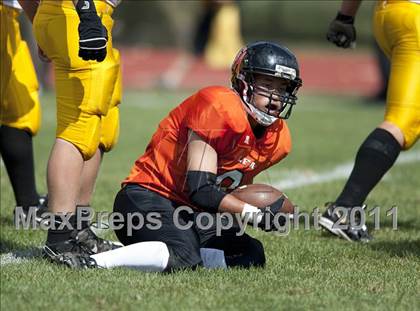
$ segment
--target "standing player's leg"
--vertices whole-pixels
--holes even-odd
[[[335,202],[329,206],[320,220],[320,224],[332,232],[348,240],[365,241],[370,239],[365,226],[361,229],[356,229],[350,224],[347,230],[334,229],[331,225],[341,217],[335,212],[335,207],[339,206],[351,208],[361,206],[370,192],[379,182],[385,174],[394,164],[401,150],[410,148],[420,136],[420,69],[420,39],[419,35],[420,25],[420,6],[409,2],[391,4],[384,7],[378,5],[375,14],[375,36],[380,46],[391,59],[391,72],[388,90],[385,119],[367,138],[359,148],[352,172],[343,190]]]
[[[60,254],[78,252],[96,253],[114,248],[112,244],[96,237],[90,229],[82,227],[80,231],[74,230],[77,224],[84,225],[75,213],[80,193],[84,166],[95,155],[99,146],[101,127],[101,117],[107,114],[116,76],[109,76],[106,68],[113,53],[102,63],[91,61],[85,61],[78,57],[78,30],[79,18],[71,1],[53,2],[42,1],[38,9],[34,21],[34,28],[38,43],[42,49],[55,65],[55,70],[57,105],[57,123],[56,140],[52,149],[48,165],[47,178],[50,198],[49,209],[54,215],[53,223],[57,225],[48,230],[47,245],[50,250]],[[100,1],[97,5],[97,11],[103,18],[107,16],[107,11],[112,11],[105,2]],[[58,225],[64,221],[62,214],[67,215],[65,227]],[[109,42],[110,50],[113,44]],[[112,83],[107,82],[112,79]]]
[[[33,149],[32,142],[32,134],[24,130],[4,125],[1,125],[0,130],[0,153],[6,168],[13,190],[16,202],[16,205],[22,207],[26,213],[30,206],[38,206],[39,204],[40,197],[36,189],[34,169]]]
[[[96,152],[92,158],[84,162],[84,164],[81,176],[81,184],[77,200],[77,205],[82,206],[90,206],[93,193],[94,193],[95,185],[99,171],[103,156],[103,152],[99,147]]]
[[[37,132],[40,126],[40,106],[38,94],[38,83],[28,46],[21,38],[17,17],[20,12],[16,9],[0,5],[1,17],[1,27],[2,67],[0,115],[0,152],[11,182],[17,206],[22,207],[26,216],[30,206],[38,208],[37,212],[38,216],[47,209],[41,203],[45,200],[40,197],[36,189],[33,153],[32,138]]]

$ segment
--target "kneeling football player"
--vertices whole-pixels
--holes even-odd
[[[124,215],[124,227],[116,231],[116,235],[126,247],[91,256],[94,260],[93,266],[109,268],[116,266],[131,266],[143,270],[168,271],[204,265],[223,267],[230,266],[248,267],[265,265],[265,255],[262,243],[246,234],[238,235],[239,227],[234,225],[217,234],[216,221],[198,224],[197,220],[203,212],[216,217],[216,213],[223,212],[241,215],[242,221],[250,222],[267,231],[274,230],[274,215],[282,208],[283,197],[267,208],[259,209],[236,198],[228,193],[240,185],[251,184],[257,174],[282,160],[291,151],[291,138],[285,119],[289,118],[301,82],[297,60],[292,52],[280,45],[269,42],[256,42],[245,47],[239,52],[232,66],[232,88],[217,86],[206,87],[189,97],[173,110],[159,125],[143,155],[138,158],[115,199],[114,211]],[[145,225],[129,234],[129,225],[138,226],[129,222],[133,213],[143,215],[146,220],[149,213],[157,213],[160,224],[158,228]],[[190,206],[195,212],[179,213],[180,206]]]

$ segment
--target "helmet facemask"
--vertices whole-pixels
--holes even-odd
[[[243,75],[241,72],[237,77],[236,83],[233,86],[240,94],[247,111],[256,122],[264,126],[269,126],[274,123],[278,119],[288,119],[297,100],[296,94],[301,84],[293,80],[282,78],[288,81],[288,84],[286,88],[282,90],[269,90],[256,84],[254,74],[250,73]],[[269,99],[267,106],[270,107],[272,106],[271,102],[274,100],[281,103],[281,107],[278,111],[277,115],[270,113],[270,110],[266,111],[259,110],[255,104],[255,94]]]

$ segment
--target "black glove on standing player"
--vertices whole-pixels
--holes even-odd
[[[356,41],[356,31],[354,25],[354,17],[342,14],[339,11],[336,17],[330,24],[327,33],[327,40],[335,44],[339,47],[346,48],[353,47]]]
[[[79,0],[76,6],[76,10],[80,18],[80,22],[78,27],[79,37],[79,56],[84,60],[94,60],[101,62],[105,59],[107,52],[107,45],[108,37],[106,28],[102,24],[101,20],[97,14],[93,0]]]

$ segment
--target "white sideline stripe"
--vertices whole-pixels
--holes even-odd
[[[40,253],[40,251],[32,251],[34,250],[26,251],[19,251],[18,249],[18,251],[6,253],[1,255],[0,258],[0,266],[3,266],[11,264],[20,264],[28,262],[30,259],[35,257],[39,257]]]
[[[306,171],[302,171],[298,170],[289,172],[287,179],[277,181],[273,183],[273,187],[281,189],[292,189],[304,186],[325,183],[341,179],[347,178],[350,174],[353,167],[354,162],[348,162],[337,166],[327,171],[322,172]],[[418,151],[414,151],[401,154],[397,160],[394,166],[416,162],[420,162],[420,150]]]
[[[19,257],[16,257],[16,255],[12,253],[7,253],[0,256],[0,266],[2,266],[10,264],[20,264],[26,261],[28,261],[28,259]]]
[[[298,170],[290,172],[288,179],[278,181],[273,184],[273,186],[283,190],[284,189],[291,189],[303,186],[325,183],[340,179],[347,178],[349,175],[353,166],[353,162],[347,162],[347,163],[339,165],[328,171],[322,172],[311,172]],[[0,256],[0,266],[12,264],[20,264],[28,262],[33,257],[38,256],[37,252],[31,251],[23,252],[25,251],[17,251],[15,252],[5,253]],[[401,154],[395,165],[401,165],[416,162],[420,162],[420,150]]]

